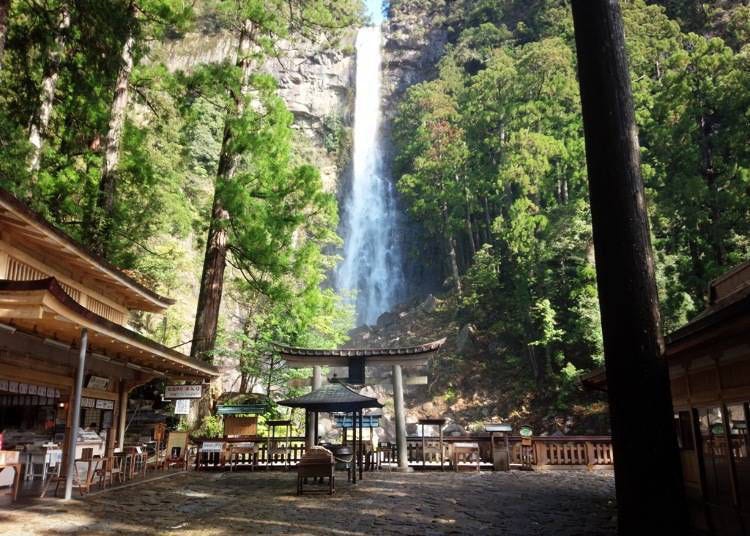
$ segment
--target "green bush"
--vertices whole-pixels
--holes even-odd
[[[201,424],[197,431],[197,436],[205,438],[217,438],[223,436],[223,422],[221,416],[207,416],[202,419]]]

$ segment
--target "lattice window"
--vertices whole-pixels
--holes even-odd
[[[97,314],[113,322],[120,324],[124,324],[124,317],[123,313],[112,307],[90,296],[89,295],[87,302],[88,309]]]

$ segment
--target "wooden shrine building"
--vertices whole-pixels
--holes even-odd
[[[416,346],[396,348],[379,348],[337,349],[333,350],[321,349],[296,348],[278,344],[276,345],[287,365],[294,368],[313,368],[312,390],[316,391],[322,388],[321,366],[347,367],[349,372],[346,383],[356,385],[366,385],[366,366],[391,366],[394,401],[395,425],[399,469],[408,470],[406,425],[403,392],[402,366],[424,366],[442,347],[447,339],[443,339]],[[312,443],[313,432],[308,428],[308,443]]]
[[[88,446],[96,455],[107,456],[124,443],[128,393],[135,387],[160,377],[199,383],[219,375],[213,367],[160,344],[126,327],[131,311],[163,312],[174,302],[153,292],[49,224],[7,192],[0,189],[0,429],[5,449],[56,443],[62,447],[64,462],[62,474],[66,479],[66,497],[70,497],[74,460],[82,455],[80,441],[92,439],[81,429],[94,430],[98,439]]]
[[[750,260],[710,282],[708,307],[694,319],[667,337],[665,357],[669,365],[670,385],[674,411],[674,424],[680,455],[684,481],[694,527],[719,535],[750,535],[750,434],[748,428],[750,421]],[[604,369],[590,373],[583,381],[585,386],[596,389],[607,389]]]

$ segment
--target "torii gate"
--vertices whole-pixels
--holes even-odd
[[[348,383],[358,385],[366,384],[365,367],[369,365],[390,365],[392,369],[392,383],[393,387],[397,448],[399,469],[408,470],[405,411],[404,404],[402,366],[422,366],[427,364],[430,358],[436,354],[447,340],[443,339],[416,346],[395,348],[366,348],[329,350],[321,349],[297,348],[279,344],[275,344],[287,365],[293,368],[313,368],[312,390],[319,389],[322,385],[321,366],[347,367],[349,371]]]

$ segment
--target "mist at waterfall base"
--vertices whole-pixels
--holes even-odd
[[[356,41],[356,94],[355,105],[352,184],[343,205],[343,222],[344,244],[343,259],[336,272],[336,286],[339,293],[354,300],[358,325],[375,323],[379,315],[391,309],[397,302],[403,283],[401,256],[397,234],[398,212],[393,185],[384,173],[382,140],[380,135],[381,113],[381,55],[382,39],[380,25],[359,29]]]

